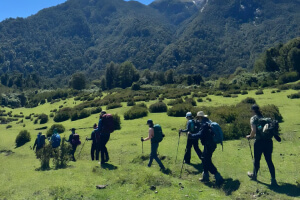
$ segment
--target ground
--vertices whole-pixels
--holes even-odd
[[[250,181],[246,172],[252,170],[252,161],[248,141],[244,139],[224,142],[224,152],[219,145],[213,156],[213,161],[222,175],[226,179],[222,187],[215,187],[213,175],[210,183],[204,184],[198,181],[202,172],[202,164],[193,150],[191,165],[185,165],[181,178],[179,178],[186,141],[186,136],[181,136],[177,161],[175,162],[178,139],[178,129],[185,127],[185,118],[168,117],[166,113],[150,114],[146,117],[134,120],[123,120],[123,113],[129,109],[124,102],[123,107],[107,111],[111,113],[118,113],[121,117],[122,129],[113,133],[107,146],[110,154],[110,161],[102,169],[97,162],[90,159],[90,141],[85,142],[84,138],[91,135],[93,124],[98,121],[98,114],[92,115],[88,118],[73,122],[67,121],[62,123],[67,131],[61,135],[67,137],[70,133],[69,129],[73,127],[78,128],[77,132],[81,137],[82,143],[76,151],[77,162],[70,162],[67,168],[58,170],[52,169],[45,171],[39,171],[40,164],[31,148],[38,132],[34,129],[44,126],[50,127],[53,123],[52,117],[46,125],[33,124],[33,121],[24,119],[24,123],[19,124],[11,123],[12,128],[6,129],[6,125],[0,125],[0,186],[0,199],[119,199],[232,199],[300,199],[299,151],[300,139],[300,101],[296,99],[288,99],[287,95],[296,91],[290,90],[272,94],[272,89],[264,90],[264,95],[254,95],[255,91],[250,91],[248,95],[240,95],[236,98],[226,98],[218,96],[209,96],[213,102],[198,103],[198,106],[212,106],[236,104],[246,97],[254,97],[259,105],[274,104],[278,106],[285,121],[280,124],[283,141],[279,143],[274,140],[273,160],[275,165],[277,180],[280,187],[276,188],[270,188],[270,175],[263,157],[261,161],[261,167],[258,178],[258,182]],[[147,136],[148,127],[145,125],[148,118],[153,119],[155,123],[160,123],[166,136],[160,144],[159,153],[163,163],[169,169],[167,174],[162,173],[155,161],[151,168],[147,168],[148,155],[150,151],[150,142],[144,142],[144,154],[142,154],[142,144],[139,138]],[[22,112],[26,116],[32,113],[40,114],[44,113],[49,115],[50,111],[62,105],[67,106],[73,106],[74,99],[69,99],[53,104],[48,103],[31,109],[21,108],[12,110],[14,115]],[[31,132],[31,141],[16,149],[14,141],[17,135],[23,128]],[[96,189],[96,185],[109,185],[104,189]],[[152,185],[157,188],[153,190],[149,190]],[[145,103],[150,105],[155,101]],[[5,108],[8,112],[12,109]]]

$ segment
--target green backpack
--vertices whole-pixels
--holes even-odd
[[[165,135],[163,134],[161,126],[159,124],[155,124],[157,125],[154,125],[153,130],[154,128],[154,136],[151,140],[152,143],[160,143],[163,139]]]

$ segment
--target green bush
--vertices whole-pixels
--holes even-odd
[[[297,72],[287,72],[283,74],[279,77],[278,82],[280,84],[281,84],[297,81],[299,78],[299,76]]]
[[[299,93],[295,93],[287,96],[289,97],[287,98],[294,99],[299,99],[300,97],[300,91]]]
[[[8,125],[7,124],[6,129],[12,128],[12,125]]]
[[[75,121],[79,119],[78,116],[78,112],[76,111],[74,112],[72,112],[71,117],[71,121]]]
[[[41,164],[41,165],[40,169],[42,170],[46,170],[50,169],[50,161],[51,157],[53,154],[53,149],[51,145],[52,144],[48,144],[43,147],[45,148],[42,148],[36,152],[36,157],[40,160]]]
[[[15,142],[17,147],[19,147],[30,141],[31,139],[30,133],[26,130],[21,130],[23,131],[20,131],[16,138]]]
[[[148,115],[148,110],[146,106],[144,105],[146,104],[140,104],[136,105],[130,108],[128,111],[124,113],[124,119],[127,120],[135,119],[144,117]]]
[[[249,93],[245,90],[242,90],[241,93],[241,95],[245,95]]]
[[[71,156],[69,152],[72,150],[70,145],[66,142],[66,138],[64,136],[62,139],[61,146],[60,144],[59,149],[53,152],[54,156],[53,157],[53,161],[55,168],[55,169],[66,168],[68,164],[68,163],[71,159]]]
[[[141,84],[137,83],[134,82],[131,87],[132,90],[140,90],[140,85]]]
[[[210,102],[212,101],[212,99],[208,97],[205,99]]]
[[[279,108],[277,106],[273,105],[266,105],[261,108],[261,111],[264,116],[265,117],[269,117],[273,119],[278,120],[278,122],[283,122],[283,118],[279,111]]]
[[[96,114],[101,112],[102,110],[102,108],[100,107],[96,107],[98,108],[94,108],[91,110],[91,114]]]
[[[255,104],[256,102],[256,100],[255,99],[251,97],[247,97],[246,99],[242,100],[241,104],[242,103],[247,104]]]
[[[49,118],[51,118],[55,117],[54,116],[53,112],[52,114],[51,112],[49,116],[51,117]]]
[[[255,92],[256,95],[260,95],[264,94],[263,90],[260,89]]]
[[[113,103],[109,104],[106,106],[107,111],[108,110],[111,109],[113,109],[117,108],[122,107],[122,104],[118,102]]]
[[[158,102],[156,103],[155,103],[151,105],[150,105],[149,109],[150,113],[158,113],[167,112],[168,109],[166,104],[163,102]]]
[[[231,94],[227,92],[224,92],[223,95],[223,97],[231,97]]]
[[[60,134],[64,132],[65,132],[65,127],[61,124],[53,124],[47,132],[46,135],[47,137],[51,137],[53,133],[53,131],[56,127],[58,133],[60,133]]]
[[[204,99],[201,98],[197,99],[197,102],[203,102],[203,100]]]
[[[44,124],[48,122],[48,115],[44,114],[41,114],[40,116],[39,114],[40,124]]]
[[[169,101],[167,105],[172,106],[178,104],[182,104],[184,102],[182,98],[180,98],[173,100]]]
[[[120,118],[118,114],[112,114],[114,123],[114,129],[117,130],[121,130],[121,122]]]
[[[190,104],[177,104],[172,107],[173,108],[168,109],[167,114],[168,116],[181,117],[185,117],[186,113],[192,110],[193,108],[194,107]]]
[[[295,90],[300,90],[300,82],[296,84],[294,84],[290,87]]]
[[[86,118],[90,116],[90,111],[85,109],[83,109],[80,113],[79,111],[78,118],[78,119],[82,119]]]
[[[56,122],[62,122],[67,120],[70,119],[70,110],[68,109],[63,109],[59,111],[55,114],[55,116],[53,120]]]
[[[186,100],[185,98],[185,103],[190,104],[193,106],[197,106],[197,105],[196,101],[192,98],[187,98]]]
[[[137,104],[132,100],[131,100],[127,102],[127,106],[133,106]]]

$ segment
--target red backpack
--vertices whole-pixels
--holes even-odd
[[[101,132],[104,133],[110,133],[114,132],[114,123],[113,116],[110,114],[106,114],[102,116],[102,128]]]
[[[81,142],[79,138],[79,135],[78,134],[74,134],[72,140],[72,145],[75,145],[76,146],[81,144]]]

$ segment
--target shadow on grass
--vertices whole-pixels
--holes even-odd
[[[118,167],[114,165],[107,163],[105,163],[101,165],[101,168],[110,170],[114,170],[118,169]]]
[[[228,196],[232,194],[233,192],[238,190],[240,186],[240,181],[238,180],[234,180],[231,178],[227,179],[224,179],[224,183],[221,185],[216,185],[216,183],[215,182],[211,182],[203,183],[207,186],[211,188],[216,188],[222,190],[223,190],[224,193]]]
[[[263,182],[259,181],[256,181],[259,183],[269,187],[269,189],[277,193],[284,194],[285,194],[292,197],[300,197],[300,188],[297,186],[292,184],[286,183],[281,184],[278,186],[272,186]]]

